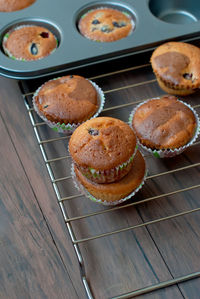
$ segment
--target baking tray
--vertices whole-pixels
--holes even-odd
[[[20,11],[6,13],[0,11],[0,44],[5,33],[16,25],[29,24],[38,24],[48,28],[56,35],[59,45],[56,51],[47,57],[37,61],[24,62],[11,59],[4,54],[2,48],[0,52],[0,74],[7,77],[18,79],[32,79],[75,69],[80,67],[107,61],[131,55],[151,49],[167,40],[178,40],[198,35],[200,26],[200,3],[194,0],[188,1],[168,0],[134,0],[112,1],[97,1],[93,2],[84,0],[78,0],[74,1],[66,0],[61,0],[58,2],[51,0],[37,0],[34,4]],[[135,23],[135,28],[131,35],[123,39],[113,42],[97,42],[87,39],[80,34],[77,28],[77,23],[81,15],[89,9],[97,8],[102,6],[113,7],[127,12],[132,16]]]

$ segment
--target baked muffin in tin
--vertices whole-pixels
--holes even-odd
[[[87,38],[95,41],[106,42],[112,42],[126,37],[131,34],[135,26],[133,20],[129,14],[125,12],[115,9],[107,7],[104,7],[90,10],[80,18],[78,25],[79,30],[82,35]]]
[[[0,12],[11,12],[21,10],[33,4],[36,0],[0,0]]]
[[[4,35],[2,44],[4,52],[11,58],[17,60],[27,61],[38,60],[47,56],[51,54],[58,46],[58,42],[56,38],[53,33],[46,28],[40,26],[32,25],[22,25],[17,27],[16,27],[11,30]]]

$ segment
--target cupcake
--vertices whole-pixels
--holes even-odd
[[[137,137],[140,144],[144,149],[148,150],[158,157],[171,157],[180,153],[186,148],[192,144],[197,137],[199,125],[198,117],[195,111],[188,105],[179,100],[174,96],[170,95],[166,95],[160,98],[151,99],[139,105],[131,114],[129,121]]]
[[[82,174],[94,182],[99,183],[110,183],[119,180],[129,172],[132,166],[135,153],[137,148],[135,135],[129,125],[118,119],[107,117],[99,117],[90,120],[84,123],[77,128],[72,135],[69,142],[69,151],[75,164]]]
[[[134,27],[134,23],[130,15],[125,12],[110,8],[103,7],[103,8],[94,9],[89,11],[81,17],[78,26],[80,33],[87,38],[95,41],[106,42],[111,42],[127,37],[133,31]]]
[[[115,205],[121,203],[135,195],[136,192],[141,188],[143,184],[146,171],[145,161],[142,155],[138,150],[133,160],[132,166],[130,170],[127,175],[120,180],[110,183],[99,184],[94,182],[90,180],[85,176],[81,172],[76,165],[74,167],[75,181],[78,188],[88,197],[92,200],[96,202],[102,203],[105,205]]]
[[[157,79],[159,86],[166,92],[170,94],[178,95],[182,95],[182,96],[194,93],[196,89],[200,87],[200,49],[193,45],[181,42],[168,42],[156,48],[152,55],[150,60],[152,67]]]
[[[29,6],[35,2],[35,0],[0,0],[0,12],[8,12],[17,11],[25,8]]]
[[[6,33],[3,39],[3,43],[2,44],[4,52],[11,58],[17,60],[29,61],[33,60],[37,60],[45,57],[52,53],[57,47],[57,40],[53,34],[46,28],[38,26],[32,25],[22,25],[24,26],[19,26]]]
[[[65,132],[71,133],[75,128],[83,122],[93,117],[96,117],[101,111],[103,107],[104,101],[104,97],[103,93],[99,87],[93,82],[88,80],[81,76],[75,75],[69,75],[48,81],[38,88],[33,97],[33,106],[35,110],[44,121],[51,127],[56,131],[64,133]]]

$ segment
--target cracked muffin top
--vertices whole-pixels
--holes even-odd
[[[193,137],[196,131],[197,126],[197,122],[195,116],[193,112],[188,106],[181,102],[174,96],[167,95],[157,99],[152,99],[144,103],[137,108],[134,113],[132,121],[132,125],[137,137],[142,144],[152,149],[174,149],[179,148],[187,144]]]
[[[136,139],[135,135],[133,131],[129,126],[129,125],[118,119],[113,118],[109,117],[98,117],[87,121],[81,125],[75,130],[70,139],[69,144],[69,150],[71,155],[73,159],[76,164],[85,167],[89,167],[100,170],[104,170],[111,169],[129,160],[130,157],[134,154],[136,146]]]
[[[58,123],[71,124],[77,124],[82,122],[88,119],[94,115],[98,108],[98,96],[97,92],[95,88],[90,81],[81,76],[75,75],[69,75],[48,81],[41,86],[38,90],[34,96],[33,100],[34,104],[39,112],[46,118],[50,121]]]
[[[57,40],[53,34],[46,28],[34,25],[23,25],[11,30],[10,32],[6,33],[3,39],[3,48],[5,53],[12,59],[28,61],[33,60],[37,60],[47,56],[53,52],[57,46]]]
[[[82,16],[79,22],[78,27],[82,35],[89,39],[96,41],[105,42],[110,42],[118,40],[123,38],[129,35],[133,31],[134,27],[134,23],[131,17],[128,13],[116,9],[108,8],[101,8],[97,9],[91,10]]]

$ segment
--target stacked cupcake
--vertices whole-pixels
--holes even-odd
[[[78,188],[88,197],[94,201],[109,205],[113,205],[121,203],[134,195],[139,190],[143,183],[146,171],[145,162],[143,157],[137,149],[136,137],[129,125],[118,119],[107,117],[99,117],[87,121],[79,126],[72,135],[69,142],[69,151],[73,159],[72,174]]]

